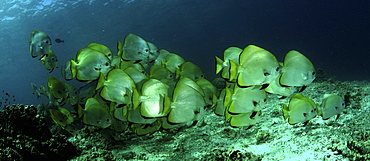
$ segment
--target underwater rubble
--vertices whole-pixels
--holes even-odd
[[[334,90],[340,93],[349,93],[348,104],[342,115],[337,119],[333,117],[327,120],[317,117],[310,120],[307,124],[291,125],[284,120],[279,104],[287,101],[273,96],[269,97],[258,123],[252,127],[236,128],[229,126],[222,117],[214,115],[211,109],[205,110],[204,120],[201,125],[167,130],[162,129],[149,135],[138,136],[131,132],[122,133],[98,131],[92,127],[85,127],[76,135],[69,138],[70,142],[82,149],[82,155],[71,160],[155,160],[159,161],[166,160],[225,160],[232,161],[251,160],[255,161],[264,160],[274,161],[289,160],[345,160],[350,161],[370,159],[370,129],[369,125],[370,121],[370,82],[365,81],[343,82],[328,79],[322,82],[314,82],[302,93],[315,99],[320,99],[322,93]]]
[[[78,155],[78,149],[68,141],[66,136],[58,134],[52,134],[49,129],[44,118],[37,114],[37,108],[31,105],[6,105],[0,112],[0,133],[1,137],[0,142],[0,160],[38,160],[42,161],[51,160],[67,160]]]

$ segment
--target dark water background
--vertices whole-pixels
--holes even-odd
[[[68,1],[46,0],[29,2],[23,1],[5,2],[0,11],[0,18],[4,19],[0,23],[0,89],[15,95],[15,103],[36,104],[47,100],[37,99],[32,93],[31,82],[46,86],[48,75],[62,79],[59,68],[50,74],[38,60],[30,57],[27,41],[32,30],[40,30],[46,32],[52,39],[59,38],[64,39],[65,43],[53,43],[52,49],[58,57],[59,61],[58,66],[63,65],[68,59],[73,58],[78,50],[93,42],[104,44],[116,53],[116,40],[122,41],[125,35],[129,33],[134,33],[161,48],[180,55],[187,61],[191,61],[201,67],[206,77],[211,80],[217,77],[214,73],[214,56],[222,57],[223,51],[230,46],[235,46],[243,48],[252,43],[271,51],[281,62],[288,51],[294,49],[299,51],[308,57],[314,63],[315,67],[324,69],[328,75],[341,80],[370,80],[369,64],[370,58],[369,10],[370,6],[370,0],[334,0],[330,1],[308,0],[282,0],[278,1],[264,0],[253,1],[245,0],[173,0],[97,1]],[[83,85],[75,81],[70,82],[75,85]]]

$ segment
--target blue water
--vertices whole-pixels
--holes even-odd
[[[370,80],[369,64],[370,38],[369,30],[370,26],[369,14],[370,0],[360,0],[352,1],[348,0],[336,1],[299,0],[295,1],[287,0],[276,1],[266,0],[253,1],[245,0],[142,0],[100,1],[96,0],[84,1],[80,0],[74,1],[51,0],[37,1],[26,0],[16,1],[6,0],[0,7],[0,90],[5,90],[16,97],[15,103],[36,104],[47,100],[36,98],[32,93],[31,82],[45,86],[49,75],[62,79],[59,68],[50,74],[38,60],[30,57],[27,41],[32,30],[40,30],[46,32],[52,39],[59,38],[64,39],[65,43],[53,43],[52,49],[58,57],[60,66],[67,60],[74,57],[77,51],[85,47],[92,42],[100,43],[106,45],[115,53],[117,40],[122,41],[126,34],[133,33],[138,35],[161,48],[180,55],[187,61],[193,62],[202,68],[207,78],[211,80],[216,77],[214,73],[214,55],[221,57],[226,47],[235,46],[243,48],[250,44],[255,44],[269,50],[282,62],[285,54],[292,49],[298,50],[312,60],[316,68],[323,68],[327,74],[341,80]]]

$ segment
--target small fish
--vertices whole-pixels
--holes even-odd
[[[158,50],[157,45],[156,47],[153,43],[147,42],[147,43],[149,47],[149,60],[150,62],[154,62],[158,57],[160,53],[159,48]]]
[[[127,60],[135,60],[147,62],[150,62],[149,59],[150,50],[148,45],[146,41],[140,37],[134,34],[129,33],[131,34],[126,35],[122,48],[122,59]]]
[[[50,115],[53,120],[56,124],[58,124],[64,129],[67,125],[71,124],[74,120],[72,116],[68,110],[64,108],[60,107],[59,106],[58,110],[54,109],[49,109]]]
[[[226,93],[226,89],[223,89],[220,93],[218,97],[216,106],[214,112],[217,114],[215,115],[224,116],[225,114],[226,108],[224,106],[224,100]]]
[[[61,38],[57,38],[56,37],[55,42],[60,43],[64,43],[64,40],[60,39]]]
[[[154,64],[154,65],[158,65],[161,66],[162,65],[162,61],[165,61],[166,60],[166,56],[170,53],[166,50],[164,49],[160,49],[162,50],[159,50],[159,54],[157,58],[155,59]]]
[[[72,105],[76,105],[79,101],[79,94],[77,88],[70,84],[66,83],[63,83],[67,86],[68,92],[68,97],[67,95],[68,102]]]
[[[149,42],[147,42],[149,48],[149,52],[148,56],[140,61],[139,63],[143,65],[144,67],[145,68],[146,68],[156,60],[160,53],[157,47],[153,44]]]
[[[322,116],[322,117],[324,120],[329,118],[335,115],[339,115],[345,108],[345,102],[343,98],[337,95],[333,94],[324,94],[323,97],[321,106],[318,107],[318,115]]]
[[[98,81],[96,80],[94,81],[93,81],[79,88],[77,91],[79,99],[79,104],[85,104],[86,100],[89,98],[94,96],[97,92],[95,89],[97,85]]]
[[[230,98],[225,103],[230,105],[227,108],[228,112],[233,114],[240,113],[250,113],[254,111],[261,111],[265,104],[265,103],[267,96],[265,91],[260,89],[261,86],[255,86],[244,88],[238,87],[240,86],[235,86],[232,93],[229,88],[226,88],[226,98]]]
[[[113,55],[110,49],[104,45],[96,43],[91,43],[85,48],[90,48],[98,51],[102,53],[111,61],[112,61],[113,57]]]
[[[131,99],[132,99],[133,88],[137,88],[134,82],[129,75],[120,69],[112,69],[108,74],[106,79],[102,73],[100,77],[96,88],[97,89],[103,88],[102,89],[100,93],[100,96],[105,99],[120,104],[127,104],[132,103]]]
[[[238,63],[230,60],[230,81],[236,78],[239,86],[245,86],[262,85],[271,83],[280,73],[280,67],[279,63],[274,55],[268,51],[254,45],[248,45],[242,52],[239,59],[240,65],[236,64]]]
[[[315,79],[315,75],[316,75],[315,69],[311,61],[306,57],[302,54],[297,51],[293,50],[287,53],[284,59],[283,67],[282,67],[280,80],[280,84],[284,86],[306,86],[310,84]]]
[[[171,104],[171,108],[170,112],[168,116],[168,121],[172,123],[185,123],[193,121],[197,119],[197,114],[201,112],[201,111],[205,106],[206,104],[204,100],[204,93],[200,86],[195,82],[187,77],[183,77],[178,81],[174,90],[173,97],[173,101]]]
[[[170,109],[170,104],[171,102],[169,96],[168,98],[169,86],[160,81],[156,79],[151,79],[149,80],[143,84],[141,92],[142,94],[139,99],[141,103],[141,108],[140,106],[141,115],[145,117],[159,117],[166,116]]]
[[[52,50],[49,50],[48,53],[45,54],[41,56],[39,60],[41,61],[41,62],[49,72],[50,74],[56,67],[57,69],[57,64],[58,60],[56,56]]]
[[[114,68],[119,68],[121,61],[121,56],[117,55],[113,55],[112,59],[111,60],[111,66]]]
[[[61,68],[62,68],[61,72],[63,77],[67,80],[71,80],[73,77],[71,67],[71,61],[69,60],[67,62],[66,60],[64,67],[63,64]]]
[[[148,78],[148,76],[144,73],[140,72],[140,71],[133,67],[129,67],[125,69],[124,68],[124,72],[130,76],[135,83],[136,84],[141,87],[142,83],[144,83]]]
[[[183,62],[176,72],[176,78],[181,79],[179,78],[186,77],[187,77],[193,80],[194,81],[196,81],[200,79],[204,78],[204,75],[201,68],[193,63],[191,62],[185,62],[184,64]]]
[[[55,106],[59,105],[59,103],[56,99],[47,88],[41,85],[40,84],[39,90],[40,94],[44,95],[49,101],[50,106],[51,105],[55,105]],[[61,100],[63,99],[58,99]]]
[[[30,37],[28,41],[29,45],[30,53],[33,58],[39,56],[43,55],[48,53],[52,44],[50,37],[45,33],[41,31],[35,30],[30,34]]]
[[[68,87],[63,82],[56,78],[52,76],[49,76],[48,79],[48,89],[51,95],[52,96],[56,99],[58,103],[65,103],[63,102],[67,99],[68,93]]]
[[[158,65],[152,65],[150,68],[150,72],[148,73],[150,73],[149,77],[152,78],[160,80],[165,79],[172,79],[170,80],[174,79],[174,77],[172,73],[166,68]]]
[[[109,59],[102,53],[96,50],[89,48],[85,48],[80,50],[79,50],[76,56],[76,60],[70,60],[71,62],[71,66],[72,76],[77,78],[78,80],[83,81],[91,81],[99,78],[101,72],[105,77],[107,74],[111,69],[111,64]]]
[[[41,95],[41,94],[36,85],[37,84],[31,83],[31,84],[33,91],[33,95],[34,93],[37,97],[37,99],[39,99]]]
[[[306,122],[313,118],[317,115],[317,107],[316,103],[312,100],[300,94],[295,94],[290,100],[288,106],[282,103],[283,109],[282,108],[284,119],[288,119],[289,124],[293,124],[302,123]]]
[[[202,78],[202,79],[197,80],[197,82],[196,82],[202,89],[204,93],[204,99],[207,105],[211,107],[217,106],[216,105],[218,92],[216,87],[209,81],[206,79]]]
[[[216,73],[217,75],[220,71],[221,73],[221,77],[228,80],[230,79],[230,72],[229,74],[230,66],[230,60],[231,60],[237,64],[239,65],[239,57],[243,50],[237,47],[228,47],[224,52],[223,57],[224,55],[224,60],[220,59],[219,57],[215,56],[216,60]]]
[[[168,53],[165,59],[166,60],[161,62],[162,66],[167,68],[167,69],[171,71],[171,73],[175,73],[178,68],[179,70],[181,63],[182,65],[185,61],[182,57],[178,55],[173,53],[169,53],[169,55]]]
[[[83,115],[83,122],[86,124],[93,125],[102,128],[106,128],[110,126],[112,122],[112,118],[110,115],[108,109],[110,108],[105,105],[101,103],[95,98],[92,97],[92,98],[87,99],[85,106],[85,109],[83,109],[79,104],[78,107],[78,111],[79,117],[82,117]]]

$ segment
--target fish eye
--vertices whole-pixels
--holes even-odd
[[[257,111],[253,111],[250,117],[252,120],[256,115],[257,117]]]
[[[107,62],[106,61],[105,66],[108,66],[110,64]]]
[[[315,75],[315,72],[312,72],[312,75]]]
[[[149,49],[145,49],[145,52],[149,52]]]
[[[258,102],[254,101],[253,100],[253,105],[256,106],[258,105]]]
[[[280,67],[278,67],[277,66],[276,71],[279,71],[280,69]]]

